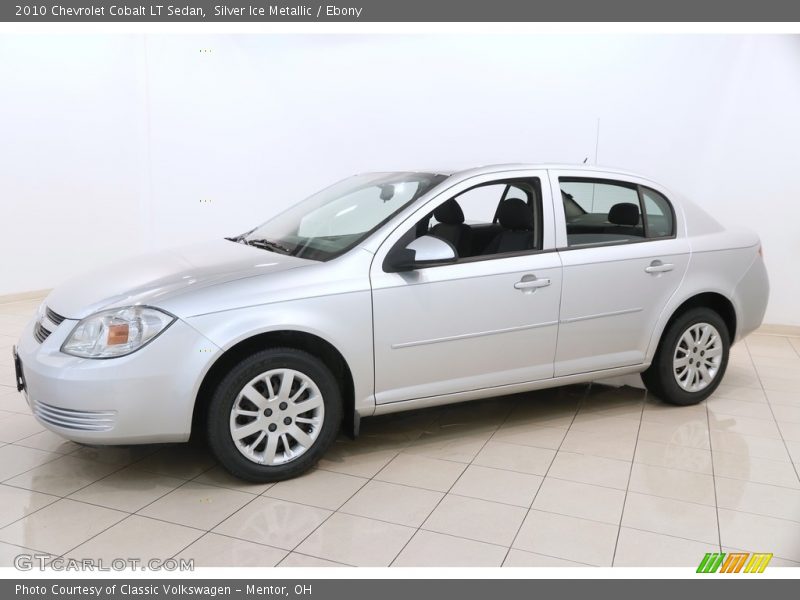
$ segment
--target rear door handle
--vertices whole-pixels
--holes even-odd
[[[536,278],[535,275],[524,275],[521,280],[514,284],[515,289],[525,292],[532,292],[539,288],[542,288],[550,285],[551,281],[549,278]]]
[[[649,267],[644,268],[645,272],[653,274],[661,273],[670,271],[674,269],[674,265],[669,263],[664,263],[659,260],[655,260],[650,263]]]

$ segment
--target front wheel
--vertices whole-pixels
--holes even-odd
[[[342,410],[340,390],[331,372],[321,360],[305,352],[290,348],[276,348],[255,353],[235,366],[217,387],[209,406],[207,434],[210,448],[223,467],[237,477],[253,482],[269,482],[287,479],[305,472],[317,462],[334,440],[340,426]]]
[[[727,367],[730,347],[730,337],[726,324],[714,310],[700,307],[689,310],[678,317],[664,333],[651,365],[642,375],[642,379],[648,390],[666,402],[678,405],[694,405],[711,395],[720,383]]]

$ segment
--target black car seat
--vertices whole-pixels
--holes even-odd
[[[612,206],[608,214],[608,220],[612,227],[607,227],[604,233],[613,233],[622,235],[641,236],[643,232],[640,222],[639,205],[631,203],[619,203]]]
[[[534,248],[534,220],[532,208],[522,199],[515,198],[503,201],[499,206],[497,214],[498,220],[503,230],[496,235],[486,248],[485,253],[490,254],[520,251]]]
[[[470,237],[471,229],[468,225],[464,224],[464,215],[462,209],[456,200],[451,198],[434,210],[433,215],[438,222],[430,231],[430,234],[450,242],[456,250],[459,257],[468,256],[471,242]]]

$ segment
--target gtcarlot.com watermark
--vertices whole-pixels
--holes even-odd
[[[58,557],[42,554],[20,554],[14,558],[14,567],[18,570],[23,571],[42,570],[88,572],[108,572],[132,570],[139,571],[164,571],[173,572],[194,571],[194,560],[179,558],[155,559],[125,558],[101,559],[83,559]]]

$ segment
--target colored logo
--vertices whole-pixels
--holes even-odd
[[[743,552],[739,553],[706,553],[695,572],[700,573],[737,573],[741,572],[748,573],[763,573],[773,556],[773,553],[752,553]]]

